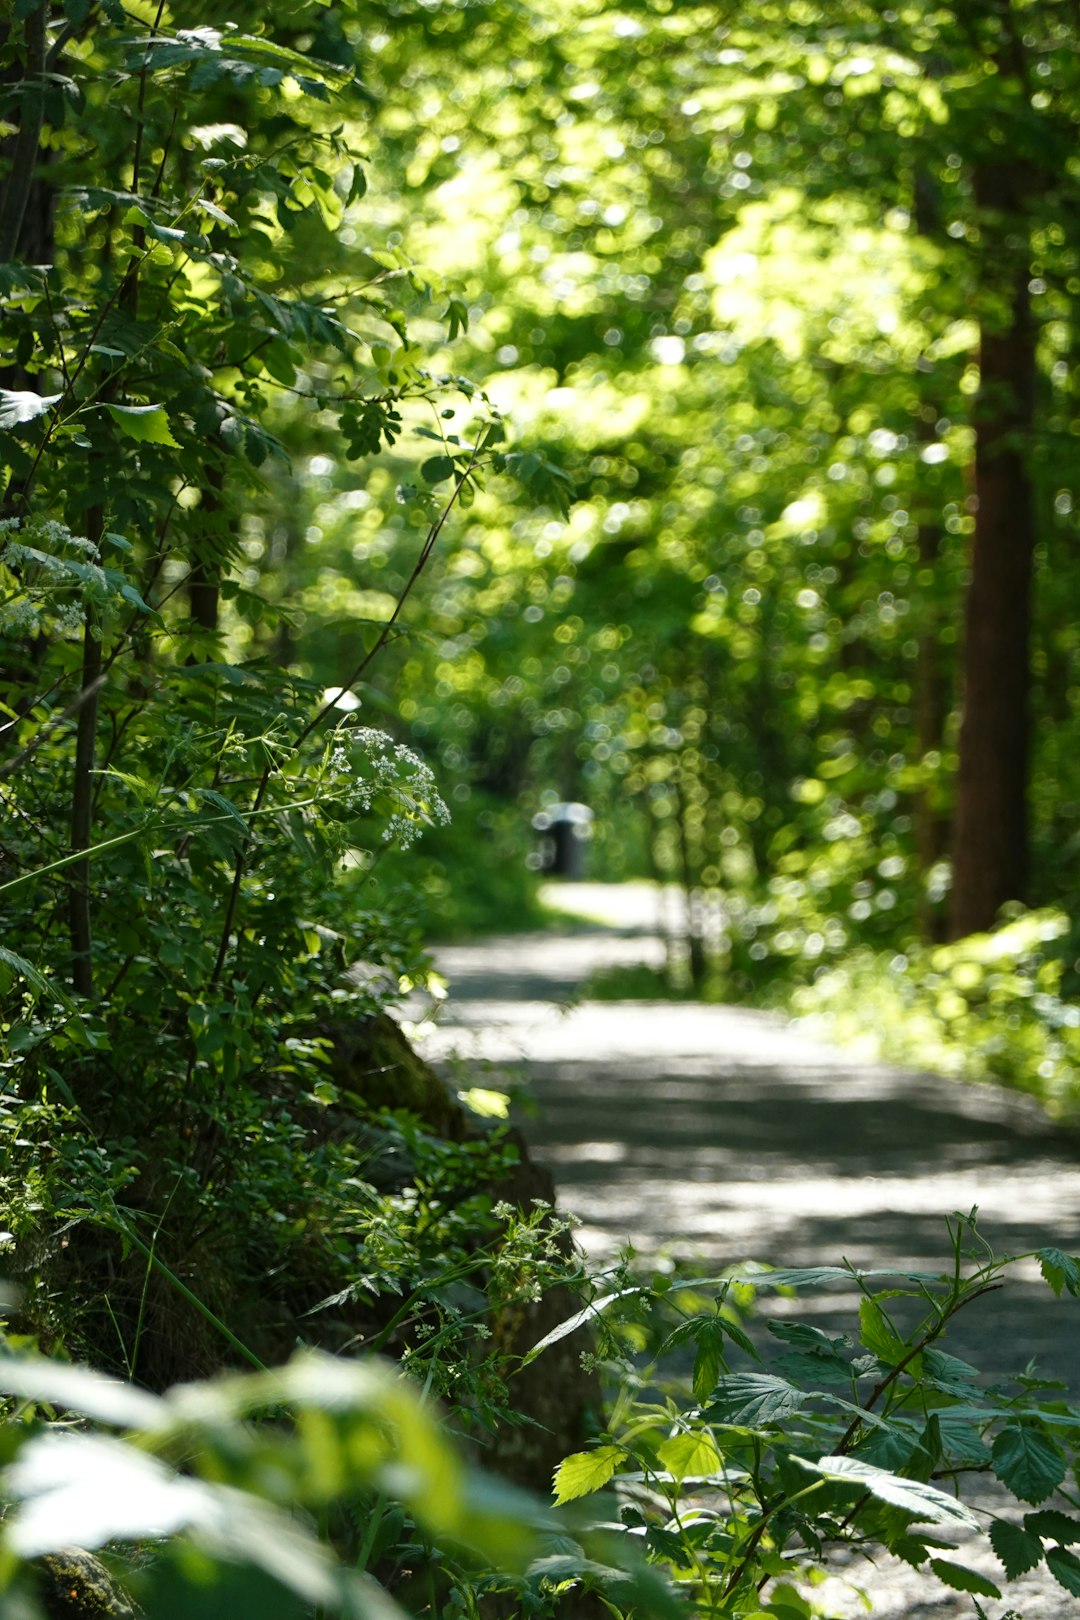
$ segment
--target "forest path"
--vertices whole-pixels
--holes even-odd
[[[556,1176],[561,1206],[581,1219],[579,1239],[593,1260],[604,1261],[626,1246],[721,1264],[748,1258],[786,1265],[834,1263],[943,1269],[949,1253],[944,1216],[978,1206],[980,1228],[997,1253],[1021,1253],[1047,1244],[1080,1253],[1080,1151],[1075,1140],[1054,1129],[1032,1099],[985,1085],[965,1085],[889,1067],[819,1043],[777,1014],[691,1003],[574,1001],[584,980],[599,966],[663,960],[655,890],[649,885],[552,884],[551,902],[586,919],[540,934],[506,936],[440,949],[436,958],[451,991],[435,1026],[422,1026],[420,1049],[434,1061],[468,1060],[466,1085],[524,1083],[538,1108],[516,1116],[531,1146]],[[949,1341],[989,1370],[1015,1371],[1031,1357],[1080,1397],[1080,1304],[1054,1300],[1030,1261],[1014,1271],[1007,1289],[957,1321]],[[840,1323],[856,1299],[834,1293],[805,1295],[796,1309]]]
[[[1032,1100],[985,1086],[966,1086],[865,1061],[815,1042],[781,1017],[738,1008],[671,1003],[576,1002],[583,981],[599,967],[663,959],[656,893],[648,885],[550,885],[551,901],[584,919],[541,934],[506,936],[437,952],[452,990],[436,1024],[420,1026],[419,1045],[433,1062],[463,1061],[461,1086],[525,1082],[539,1109],[518,1117],[533,1150],[555,1172],[561,1206],[581,1218],[580,1240],[593,1260],[604,1262],[629,1241],[640,1252],[698,1258],[713,1266],[749,1258],[787,1265],[835,1262],[941,1270],[949,1259],[944,1216],[979,1205],[979,1226],[997,1252],[1024,1252],[1048,1243],[1080,1254],[1080,1148],[1050,1125]],[[1011,1273],[1008,1286],[959,1316],[945,1346],[988,1372],[1014,1373],[1034,1355],[1042,1372],[1062,1379],[1080,1396],[1080,1304],[1054,1298],[1028,1261]],[[851,1581],[870,1590],[878,1620],[959,1620],[974,1615],[971,1600],[885,1556],[874,1571],[857,1564],[814,1594],[836,1617],[866,1613]],[[1004,1588],[1005,1601],[982,1600],[989,1620],[1012,1608],[1028,1620],[1080,1615],[1080,1606],[1043,1569]],[[843,1287],[761,1305],[838,1332],[851,1327],[858,1295]],[[1002,1571],[988,1551],[964,1545],[957,1556],[1000,1583]]]

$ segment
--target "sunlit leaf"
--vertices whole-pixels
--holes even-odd
[[[29,391],[16,391],[0,389],[0,430],[9,429],[19,424],[29,422],[50,410],[64,396],[60,394],[42,395]]]
[[[623,1448],[615,1445],[605,1445],[588,1452],[574,1454],[566,1458],[556,1469],[553,1482],[554,1499],[557,1505],[573,1500],[602,1488],[613,1476],[626,1454]]]
[[[806,1462],[806,1466],[831,1478],[845,1482],[869,1492],[877,1498],[901,1509],[922,1521],[953,1526],[978,1527],[979,1521],[972,1512],[955,1498],[931,1484],[908,1479],[848,1456],[825,1456],[816,1463]]]
[[[178,444],[171,432],[167,413],[163,405],[123,406],[110,404],[105,407],[127,437],[139,442],[179,448]]]

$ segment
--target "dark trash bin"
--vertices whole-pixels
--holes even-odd
[[[581,879],[585,872],[587,843],[591,835],[592,811],[583,803],[569,802],[556,804],[538,813],[533,819],[533,827],[540,834],[539,865],[541,870],[553,876],[573,880]]]

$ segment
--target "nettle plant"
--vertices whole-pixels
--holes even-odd
[[[622,1382],[604,1434],[594,1449],[566,1458],[555,1476],[555,1501],[570,1504],[599,1492],[597,1512],[579,1504],[576,1523],[615,1523],[676,1586],[692,1615],[802,1620],[816,1612],[813,1589],[834,1564],[857,1589],[883,1549],[971,1599],[974,1613],[982,1616],[981,1598],[1001,1598],[999,1583],[1043,1566],[1067,1593],[1080,1592],[1080,1409],[1068,1402],[1063,1385],[1040,1377],[1031,1366],[1010,1380],[991,1379],[941,1347],[955,1316],[1004,1284],[1009,1269],[1030,1256],[995,1257],[980,1236],[973,1213],[951,1219],[952,1264],[946,1273],[863,1271],[847,1265],[780,1270],[749,1266],[686,1286],[625,1284],[593,1305],[609,1324],[622,1311],[627,1321],[606,1330]],[[836,1333],[786,1314],[765,1323],[782,1352],[767,1361],[746,1328],[746,1308],[760,1289],[796,1293],[841,1283],[861,1293],[857,1331]],[[1048,1246],[1034,1256],[1053,1291],[1080,1297],[1080,1261]],[[972,1552],[981,1547],[994,1554],[987,1569],[971,1567]],[[645,1342],[657,1352],[650,1364],[640,1362]]]

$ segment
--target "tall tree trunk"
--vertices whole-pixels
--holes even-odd
[[[976,172],[976,196],[984,219],[985,297],[980,338],[980,384],[975,413],[977,515],[965,617],[964,682],[955,824],[954,871],[950,931],[953,939],[991,927],[1003,902],[1025,897],[1028,859],[1027,803],[1030,609],[1036,514],[1027,462],[1034,417],[1035,337],[1028,287],[1030,272],[1023,207],[1031,182],[1019,164],[1000,163]]]

